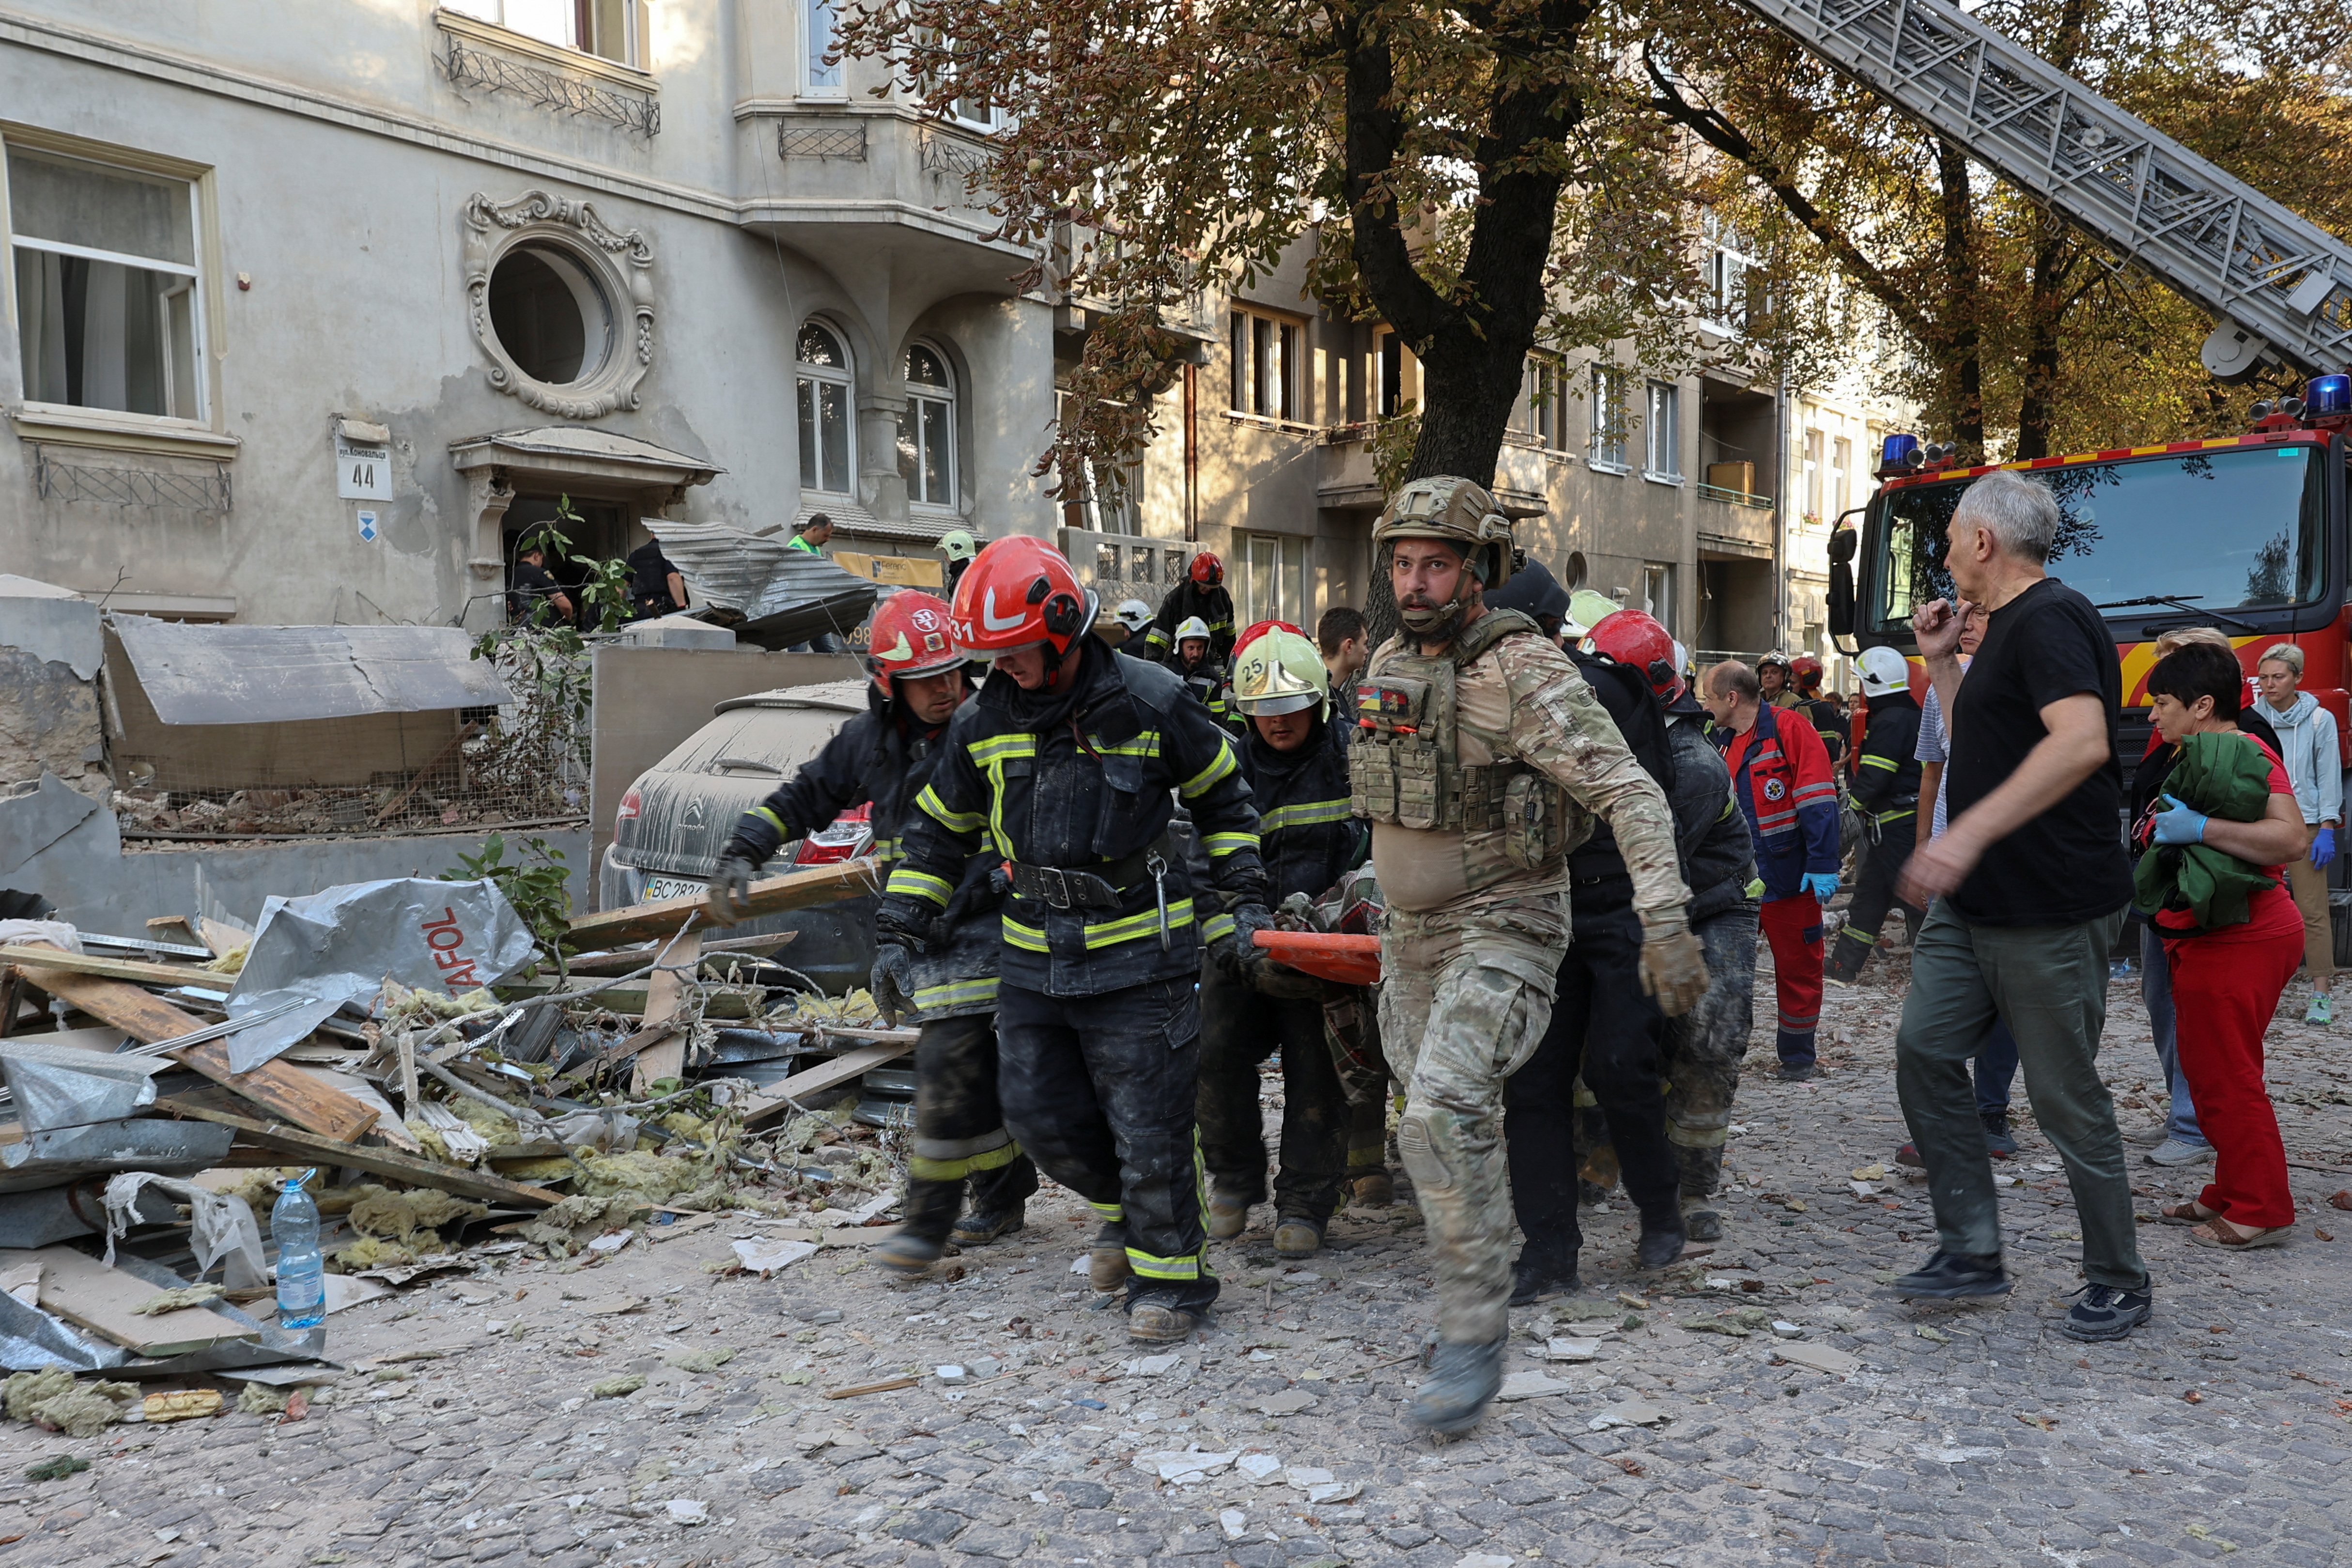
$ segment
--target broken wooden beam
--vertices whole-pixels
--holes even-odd
[[[849,1051],[821,1065],[805,1069],[783,1079],[766,1093],[749,1097],[741,1104],[743,1124],[747,1127],[793,1108],[792,1100],[835,1087],[911,1051],[919,1037],[918,1030],[893,1031],[895,1037]]]
[[[573,957],[567,961],[567,972],[573,976],[604,976],[630,974],[654,963],[660,957],[661,944],[649,944]],[[707,973],[729,956],[758,959],[795,940],[799,933],[792,931],[749,937],[707,940],[702,943],[703,969]]]
[[[378,1146],[339,1143],[286,1125],[262,1122],[170,1096],[161,1096],[154,1103],[161,1111],[235,1128],[243,1141],[293,1154],[317,1163],[353,1167],[405,1183],[488,1200],[547,1206],[561,1201],[562,1194]]]
[[[866,857],[835,865],[803,868],[755,883],[750,892],[750,919],[815,907],[882,891],[884,873],[879,858]],[[581,917],[570,922],[570,942],[585,948],[604,948],[652,941],[665,941],[685,930],[709,930],[720,924],[709,917],[705,898],[699,894],[640,904]]]
[[[106,958],[68,952],[45,944],[0,946],[0,963],[22,965],[36,972],[31,977],[36,984],[44,984],[42,974],[58,971],[147,985],[184,986],[194,984],[226,994],[235,985],[235,977],[191,964],[174,964]]]

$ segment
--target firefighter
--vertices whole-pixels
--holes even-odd
[[[1868,847],[1844,921],[1825,973],[1827,982],[1845,987],[1855,984],[1874,949],[1885,917],[1900,901],[1895,889],[1915,846],[1923,769],[1916,755],[1922,710],[1909,690],[1909,663],[1896,649],[1885,646],[1864,649],[1858,658],[1862,689],[1869,701],[1869,722],[1853,762],[1853,798]],[[1925,912],[1904,902],[1905,921],[1915,934]]]
[[[1108,648],[1148,659],[1154,657],[1148,648],[1144,636],[1151,618],[1150,607],[1139,599],[1130,598],[1119,604],[1110,615],[1099,617],[1095,634]]]
[[[1211,888],[1196,888],[1170,829],[1179,798],[1188,806],[1215,888],[1234,921],[1218,942],[1243,943],[1269,924],[1255,813],[1228,737],[1165,668],[1107,653],[1088,633],[1099,606],[1059,552],[1034,537],[1010,536],[989,543],[960,583],[949,630],[957,650],[995,663],[975,700],[955,718],[913,813],[877,918],[880,942],[923,955],[968,860],[989,845],[1010,882],[1002,917],[999,1086],[1008,1129],[1043,1170],[1080,1195],[1103,1221],[1089,1269],[1097,1289],[1115,1290],[1125,1279],[1129,1335],[1143,1343],[1185,1340],[1218,1293],[1207,1259],[1194,1126],[1202,931]]]
[[[1621,1177],[1640,1215],[1637,1266],[1660,1268],[1679,1258],[1685,1241],[1661,1090],[1665,1016],[1639,985],[1643,926],[1633,909],[1634,887],[1612,832],[1602,823],[1569,857],[1570,941],[1557,963],[1556,995],[1548,1026],[1534,1054],[1509,1080],[1506,1108],[1523,1122],[1573,1104],[1576,1149],[1584,1178],[1602,1194]],[[1578,1219],[1580,1163],[1555,1142],[1522,1138],[1507,1142],[1513,1205],[1525,1242],[1513,1271],[1513,1305],[1578,1288],[1581,1233]],[[1637,762],[1671,802],[1675,777],[1665,721],[1642,669],[1574,646],[1565,651]],[[1601,626],[1630,613],[1620,609],[1601,621]],[[1519,585],[1516,572],[1501,598]]]
[[[1676,1162],[1684,1229],[1692,1241],[1714,1241],[1721,1237],[1722,1216],[1714,1203],[1751,1021],[1759,907],[1748,889],[1756,875],[1751,838],[1733,795],[1727,765],[1706,734],[1706,714],[1679,671],[1679,649],[1661,626],[1643,611],[1629,609],[1605,618],[1591,630],[1593,646],[1621,664],[1643,670],[1667,720],[1675,779],[1670,790],[1682,875],[1692,894],[1687,917],[1704,949],[1709,977],[1707,992],[1689,1012],[1666,1020],[1664,1041],[1665,1133]]]
[[[871,988],[887,1013],[919,1022],[917,1121],[904,1226],[874,1251],[877,1263],[901,1275],[919,1275],[941,1257],[947,1241],[972,1247],[1024,1228],[1025,1200],[1037,1190],[1035,1168],[1005,1129],[997,1093],[996,999],[1000,934],[992,856],[974,852],[954,868],[953,889],[919,958],[902,947],[879,949]],[[899,837],[942,751],[942,734],[970,693],[969,659],[948,637],[949,605],[930,595],[903,591],[884,601],[873,616],[866,663],[872,679],[867,712],[845,723],[814,759],[740,819],[710,879],[710,912],[724,924],[744,917],[751,881],[781,845],[828,826],[844,809],[869,800],[877,853],[887,863],[900,850]],[[968,1184],[971,1212],[957,1217]]]
[[[1793,658],[1790,673],[1798,699],[1798,705],[1811,721],[1834,770],[1846,752],[1846,719],[1836,704],[1823,696],[1821,689],[1826,670],[1821,659],[1808,653]]]
[[[1211,656],[1221,663],[1229,658],[1234,642],[1236,624],[1231,594],[1223,585],[1223,563],[1215,553],[1204,552],[1195,554],[1189,565],[1187,578],[1171,589],[1157,612],[1144,648],[1134,649],[1141,657],[1165,658],[1178,641],[1178,626],[1197,616],[1210,631]]]
[[[1211,961],[1201,977],[1202,1043],[1198,1107],[1203,1157],[1211,1180],[1209,1235],[1229,1240],[1245,1229],[1251,1205],[1266,1201],[1266,1156],[1258,1094],[1258,1065],[1277,1048],[1281,1055],[1285,1098],[1279,1164],[1274,1186],[1276,1253],[1301,1259],[1318,1251],[1347,1175],[1349,1100],[1326,1037],[1326,1004],[1352,990],[1288,969],[1255,947],[1229,947],[1224,963]],[[1342,729],[1331,720],[1324,667],[1313,643],[1287,628],[1267,632],[1241,645],[1234,697],[1250,730],[1236,749],[1259,817],[1260,850],[1272,898],[1319,897],[1367,858],[1370,829],[1352,816]],[[1220,914],[1207,923],[1213,937],[1229,921]]]
[[[1686,926],[1669,809],[1565,655],[1520,612],[1486,609],[1483,591],[1503,585],[1513,565],[1509,526],[1485,489],[1463,478],[1432,477],[1408,482],[1383,510],[1372,533],[1376,556],[1389,574],[1404,629],[1377,650],[1358,682],[1360,730],[1349,751],[1354,808],[1373,822],[1373,863],[1388,907],[1381,939],[1381,1035],[1408,1100],[1396,1134],[1433,1244],[1440,1304],[1431,1376],[1419,1387],[1412,1418],[1433,1432],[1462,1432],[1475,1424],[1499,1387],[1512,1276],[1499,1113],[1506,1079],[1533,1052],[1549,1022],[1560,950],[1568,936],[1565,855],[1588,837],[1595,812],[1612,825],[1628,868],[1642,937],[1638,982],[1669,1015],[1687,1010],[1706,990],[1705,962]],[[1546,1107],[1557,1126],[1568,1108]]]
[[[978,552],[980,543],[973,534],[964,529],[954,529],[940,536],[938,547],[944,559],[948,591],[951,595],[961,576]]]
[[[1224,662],[1212,655],[1213,640],[1208,625],[1196,616],[1177,626],[1175,646],[1161,661],[1221,725],[1232,725],[1234,716],[1227,699],[1229,681]]]

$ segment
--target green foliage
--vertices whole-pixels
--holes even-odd
[[[513,841],[518,858],[507,859],[509,842],[502,835],[492,834],[485,840],[478,854],[458,853],[459,867],[440,873],[440,879],[455,881],[489,880],[499,888],[536,937],[542,952],[562,975],[567,973],[566,956],[571,904],[563,853],[537,836]]]

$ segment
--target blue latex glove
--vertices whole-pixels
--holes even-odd
[[[2208,816],[2194,810],[2168,793],[2161,799],[2170,808],[2157,815],[2153,819],[2153,838],[2155,843],[2167,846],[2193,844],[2202,841]]]
[[[1831,873],[1807,873],[1803,879],[1803,889],[1811,892],[1821,901],[1826,903],[1838,890],[1840,884],[1838,875]]]
[[[2336,854],[2335,829],[2323,826],[2316,830],[2309,853],[2310,863],[2316,868],[2323,868],[2331,863]]]

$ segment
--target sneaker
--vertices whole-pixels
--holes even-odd
[[[1221,1188],[1213,1189],[1208,1210],[1207,1234],[1214,1240],[1231,1240],[1240,1236],[1247,1226],[1250,1201]]]
[[[2151,1128],[2138,1128],[2122,1131],[2122,1137],[2126,1142],[2141,1146],[2154,1146],[2166,1142],[2168,1137],[2168,1131],[2163,1123]]]
[[[1284,1258],[1301,1259],[1313,1257],[1322,1245],[1323,1226],[1313,1219],[1301,1216],[1286,1216],[1280,1220],[1275,1230],[1273,1238],[1276,1253]]]
[[[1896,1294],[1908,1298],[1953,1299],[2007,1294],[2012,1287],[1999,1257],[1983,1258],[1937,1251],[1918,1269],[1892,1281]]]
[[[1581,1287],[1576,1260],[1573,1257],[1561,1263],[1523,1254],[1514,1266],[1510,1306],[1522,1306],[1557,1296],[1574,1296]]]
[[[1919,1153],[1915,1143],[1907,1142],[1898,1148],[1894,1156],[1895,1163],[1903,1166],[1915,1169],[1925,1169],[1924,1159]]]
[[[2080,1341],[2100,1342],[2124,1339],[2132,1328],[2148,1321],[2152,1311],[2152,1296],[2147,1290],[2127,1291],[2099,1285],[2088,1285],[2076,1293],[2079,1297],[2061,1326],[2066,1336]]]
[[[2142,1157],[2149,1163],[2162,1166],[2178,1167],[2210,1162],[2214,1158],[2214,1151],[2210,1142],[2190,1142],[2168,1136]]]
[[[2326,993],[2315,993],[2306,1009],[2304,1021],[2307,1024],[2326,1026],[2332,1024],[2332,1007],[2330,995]]]
[[[1794,1064],[1784,1062],[1777,1068],[1777,1077],[1783,1082],[1802,1082],[1811,1080],[1816,1075],[1816,1065],[1811,1062]]]
[[[2009,1128],[2005,1111],[1983,1111],[1979,1114],[1984,1127],[1988,1153],[1994,1158],[2006,1159],[2016,1155],[2018,1145]]]

